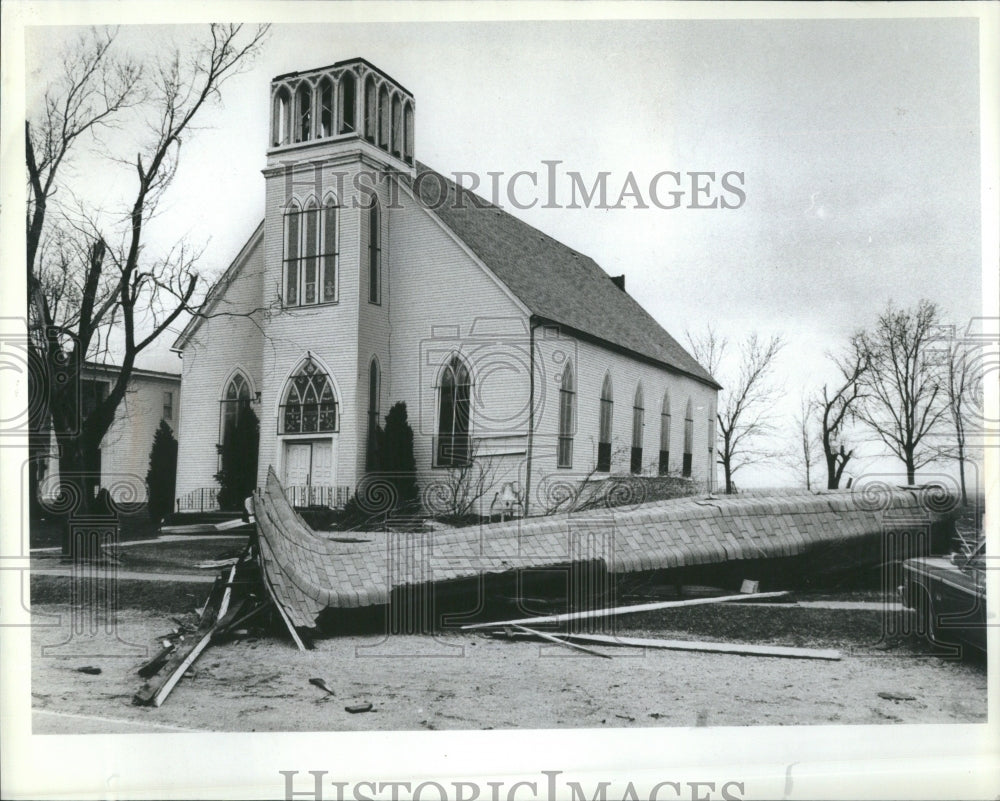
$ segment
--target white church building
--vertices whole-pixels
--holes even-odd
[[[212,493],[223,433],[247,407],[260,419],[258,478],[261,486],[271,465],[296,504],[342,505],[369,470],[374,427],[398,400],[407,404],[420,486],[425,492],[470,463],[488,477],[480,511],[485,514],[502,489],[517,496],[529,514],[540,512],[553,485],[620,474],[684,475],[711,489],[715,472],[714,429],[718,385],[684,348],[625,291],[624,276],[612,278],[591,260],[417,162],[414,153],[415,99],[402,85],[362,58],[277,77],[271,84],[271,116],[263,219],[209,294],[203,314],[192,319],[173,345],[183,362],[177,485],[178,506],[189,509],[191,498]]]

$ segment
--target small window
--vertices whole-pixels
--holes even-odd
[[[341,111],[341,121],[340,130],[341,134],[353,132],[356,128],[356,79],[352,72],[345,72],[341,79],[340,87]]]
[[[557,467],[562,468],[571,468],[573,453],[573,436],[575,432],[575,384],[572,363],[567,360],[561,378],[559,402],[559,429]]]
[[[630,469],[633,474],[642,474],[643,435],[644,427],[644,403],[642,386],[640,382],[634,395],[632,426],[632,435]]]
[[[365,132],[365,138],[370,142],[375,143],[376,139],[377,123],[377,94],[374,79],[370,76],[365,80],[364,101],[364,110],[365,118],[364,122]]]
[[[669,471],[669,459],[671,424],[671,416],[669,392],[665,392],[664,395],[661,408],[661,425],[660,440],[659,463],[659,476],[667,475]]]
[[[689,398],[686,405],[684,431],[684,449],[682,471],[683,477],[691,477],[692,473],[693,447],[693,425],[694,425],[691,399]]]
[[[379,89],[378,102],[378,146],[387,151],[390,149],[390,130],[391,126],[390,113],[390,103],[388,89],[384,83]]]
[[[368,431],[366,455],[366,469],[370,471],[376,469],[377,459],[377,435],[380,411],[380,371],[377,359],[373,357],[370,363],[369,374],[368,423]]]
[[[470,418],[471,386],[469,370],[461,358],[455,354],[444,368],[440,379],[439,396],[438,434],[435,446],[435,467],[452,467],[465,465],[469,463],[471,453],[470,442]]]
[[[324,78],[320,84],[318,92],[319,108],[319,137],[326,138],[334,135],[334,90],[332,82],[329,78]]]
[[[403,155],[404,161],[408,164],[413,165],[413,160],[414,147],[413,140],[414,135],[413,128],[413,108],[411,104],[407,102],[404,109],[403,120],[403,146],[404,150]]]
[[[369,303],[376,304],[381,304],[381,238],[380,209],[377,198],[373,198],[372,204],[368,208],[368,267]]]
[[[611,464],[611,443],[613,416],[613,393],[610,375],[606,374],[603,382],[600,405],[598,453],[596,471],[601,472],[610,472]]]
[[[291,103],[289,90],[282,86],[275,94],[272,122],[272,141],[274,146],[287,145],[290,141],[290,107]]]
[[[398,157],[402,157],[402,136],[403,132],[402,111],[402,107],[399,95],[395,93],[392,98],[391,107],[392,111],[391,116],[391,151],[394,156]]]
[[[162,415],[163,419],[169,421],[173,419],[173,391],[163,391],[163,413]]]
[[[306,141],[312,138],[312,91],[308,84],[302,82],[296,92],[296,122],[295,131],[296,141]]]

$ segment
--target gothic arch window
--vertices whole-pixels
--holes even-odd
[[[435,467],[452,467],[468,464],[471,455],[470,442],[470,422],[471,385],[469,369],[461,357],[456,354],[451,358],[442,371],[439,383],[438,414],[438,433],[435,450]]]
[[[308,83],[302,82],[295,93],[295,141],[299,142],[311,139],[312,123],[312,90]]]
[[[322,297],[323,302],[337,302],[339,294],[339,221],[340,210],[336,197],[329,195],[325,198],[322,213],[322,240],[320,249]]]
[[[377,198],[373,196],[371,204],[367,209],[368,249],[368,268],[369,302],[375,304],[381,304],[381,212],[379,203]]]
[[[644,399],[641,381],[637,386],[634,397],[632,423],[632,436],[630,462],[630,469],[633,474],[640,474],[642,470],[643,437],[644,425]]]
[[[380,413],[380,392],[381,378],[379,364],[377,358],[373,356],[369,365],[368,402],[368,429],[366,459],[366,469],[371,470],[375,469],[376,465],[377,435]]]
[[[343,74],[340,83],[340,101],[341,107],[340,118],[341,122],[339,131],[341,134],[353,132],[356,128],[356,78],[352,72],[348,71]]]
[[[613,392],[610,374],[606,373],[602,387],[600,404],[598,455],[596,471],[601,472],[609,472],[611,467],[611,444],[613,417]]]
[[[312,357],[308,357],[289,380],[280,409],[279,424],[281,434],[331,433],[339,431],[337,401],[328,375],[313,361]]]
[[[659,475],[667,475],[669,468],[670,434],[671,424],[671,415],[669,391],[665,391],[662,402],[661,409],[661,424],[660,439],[659,462]]]
[[[377,93],[374,79],[370,75],[365,79],[364,92],[364,110],[365,118],[364,122],[365,132],[365,137],[368,141],[373,143],[376,141],[377,119]]]
[[[338,298],[339,262],[339,208],[335,196],[327,195],[321,208],[314,198],[309,198],[303,209],[293,199],[284,216],[284,301],[286,306],[296,306],[335,302]]]
[[[225,386],[220,404],[220,428],[219,445],[225,445],[229,437],[236,429],[242,417],[249,411],[252,398],[252,393],[249,379],[240,371],[234,373]]]
[[[403,132],[402,111],[402,107],[399,94],[394,93],[392,97],[391,106],[391,151],[394,156],[398,157],[402,157],[402,136]]]
[[[684,449],[682,471],[683,477],[690,477],[692,473],[693,443],[693,418],[692,403],[690,398],[688,398],[685,412],[684,435]]]
[[[571,468],[573,453],[573,436],[575,432],[575,382],[572,362],[568,359],[563,369],[560,386],[559,405],[559,432],[557,462],[557,468]]]
[[[279,88],[275,94],[272,118],[273,131],[272,140],[274,147],[290,143],[290,113],[291,99],[289,91],[285,86]]]
[[[391,126],[389,93],[386,85],[382,84],[379,89],[378,100],[378,146],[387,151],[390,149],[390,130]]]
[[[317,90],[318,104],[318,136],[323,139],[334,135],[334,86],[332,80],[328,77],[324,77],[320,83]]]
[[[406,163],[412,165],[414,149],[413,140],[413,131],[414,117],[412,105],[408,100],[404,107],[403,116],[403,158]]]

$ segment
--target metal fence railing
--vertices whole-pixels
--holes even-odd
[[[341,509],[346,505],[351,495],[351,488],[347,486],[313,485],[289,485],[284,488],[289,502],[293,507],[326,507],[336,509]]]
[[[177,512],[206,512],[219,510],[218,495],[219,489],[215,487],[202,487],[191,491],[177,499]]]

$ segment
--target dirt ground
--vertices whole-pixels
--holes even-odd
[[[602,649],[614,658],[602,659],[535,642],[493,639],[478,633],[453,633],[436,636],[343,636],[316,641],[316,649],[302,654],[285,640],[264,636],[211,646],[160,708],[135,707],[130,700],[143,681],[134,672],[146,657],[130,644],[149,648],[173,627],[168,612],[119,611],[116,635],[87,656],[87,643],[79,638],[42,654],[42,648],[67,640],[69,606],[43,603],[32,609],[37,618],[61,623],[34,629],[32,663],[33,724],[35,733],[170,731],[175,730],[248,731],[304,731],[764,725],[982,722],[986,721],[986,660],[942,659],[910,639],[878,642],[879,612],[742,607],[710,612],[722,621],[750,619],[761,622],[754,641],[841,649],[842,659],[837,662],[618,648]],[[638,619],[626,633],[634,636],[722,639],[725,627],[706,625],[692,631],[691,621],[675,617]],[[337,694],[331,698],[308,681],[321,676]],[[853,617],[862,621],[837,630],[823,621]],[[345,705],[371,702],[372,712],[351,715]],[[81,666],[100,666],[100,675],[79,673]],[[910,700],[883,699],[879,693],[893,694]]]

